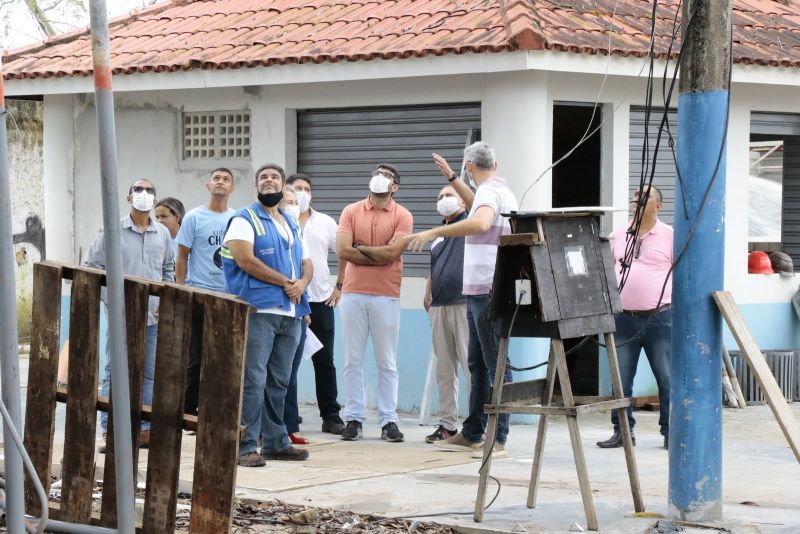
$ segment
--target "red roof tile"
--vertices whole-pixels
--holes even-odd
[[[117,74],[180,71],[196,69],[230,69],[292,63],[312,63],[417,57],[433,55],[498,52],[526,49],[543,49],[590,54],[643,56],[647,53],[651,31],[652,0],[407,0],[172,0],[111,21],[110,28],[113,72]],[[800,67],[800,7],[797,0],[734,0],[734,62]],[[43,43],[6,53],[3,60],[6,79],[91,75],[92,67],[88,29],[56,37]],[[679,0],[660,0],[656,12],[655,51],[662,59],[669,51]],[[670,51],[674,55],[680,45],[676,42]]]

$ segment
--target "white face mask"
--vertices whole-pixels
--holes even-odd
[[[369,186],[370,192],[377,194],[387,193],[392,183],[392,179],[382,176],[384,175],[376,174],[371,179]]]
[[[296,199],[298,203],[299,210],[302,214],[309,210],[311,199],[311,195],[304,191],[296,191]]]
[[[131,196],[131,203],[134,208],[138,211],[145,212],[149,212],[153,207],[155,199],[155,196],[145,191],[140,192],[133,192]]]
[[[284,213],[289,216],[296,218],[294,219],[299,219],[300,212],[300,208],[298,206],[294,205],[287,205],[287,206],[283,208]]]
[[[460,207],[457,197],[445,196],[437,202],[437,209],[438,213],[444,217],[450,216],[458,211]]]

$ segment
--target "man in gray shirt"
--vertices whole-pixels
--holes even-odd
[[[158,281],[175,282],[175,257],[169,230],[150,216],[155,200],[155,188],[149,180],[142,179],[136,181],[129,189],[127,200],[131,207],[130,214],[121,219],[121,231],[120,236],[122,252],[123,271],[125,275],[131,275]],[[146,352],[144,370],[143,405],[152,405],[153,383],[156,349],[158,297],[150,297],[148,314]],[[85,256],[84,265],[105,270],[106,266],[106,256],[103,229],[101,228]],[[101,395],[109,396],[110,387],[110,360],[106,361],[101,384]],[[150,422],[143,422],[139,445],[143,448],[149,447],[150,435]],[[104,442],[100,449],[101,454],[105,452],[105,437],[107,428],[108,416],[106,412],[101,412],[101,420]]]

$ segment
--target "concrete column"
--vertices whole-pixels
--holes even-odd
[[[499,174],[506,179],[520,202],[520,210],[536,210],[547,209],[552,206],[552,176],[549,172],[530,190],[522,201],[523,193],[552,162],[552,103],[548,95],[548,73],[530,71],[487,75],[485,94],[482,101],[482,139],[495,148],[499,164]]]
[[[44,193],[44,223],[46,230],[45,240],[48,259],[71,262],[78,260],[74,244],[74,160],[73,95],[46,95],[44,99],[43,151],[44,165],[43,177]]]

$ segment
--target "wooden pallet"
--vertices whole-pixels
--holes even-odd
[[[131,410],[133,469],[137,468],[140,425],[143,418],[151,421],[151,443],[149,449],[143,517],[138,530],[145,533],[174,533],[182,429],[193,426],[198,430],[192,491],[191,528],[192,533],[227,532],[231,525],[237,463],[245,347],[249,305],[228,295],[126,276],[125,291]],[[106,282],[104,271],[48,261],[34,264],[32,333],[24,440],[45,492],[49,493],[57,399],[66,403],[66,421],[62,476],[62,503],[50,505],[52,518],[78,523],[116,527],[116,499],[113,424],[109,420],[101,514],[92,516],[97,410],[111,408],[109,399],[98,397],[100,291]],[[159,321],[152,407],[141,407],[148,303],[149,296],[160,296]],[[199,417],[184,416],[184,389],[189,346],[192,335],[202,336],[203,357],[201,370]],[[69,375],[67,389],[59,391],[57,385],[62,280],[71,280]],[[26,480],[26,513],[39,516],[41,506],[30,478]],[[192,332],[193,307],[202,307],[204,320],[201,332]]]

